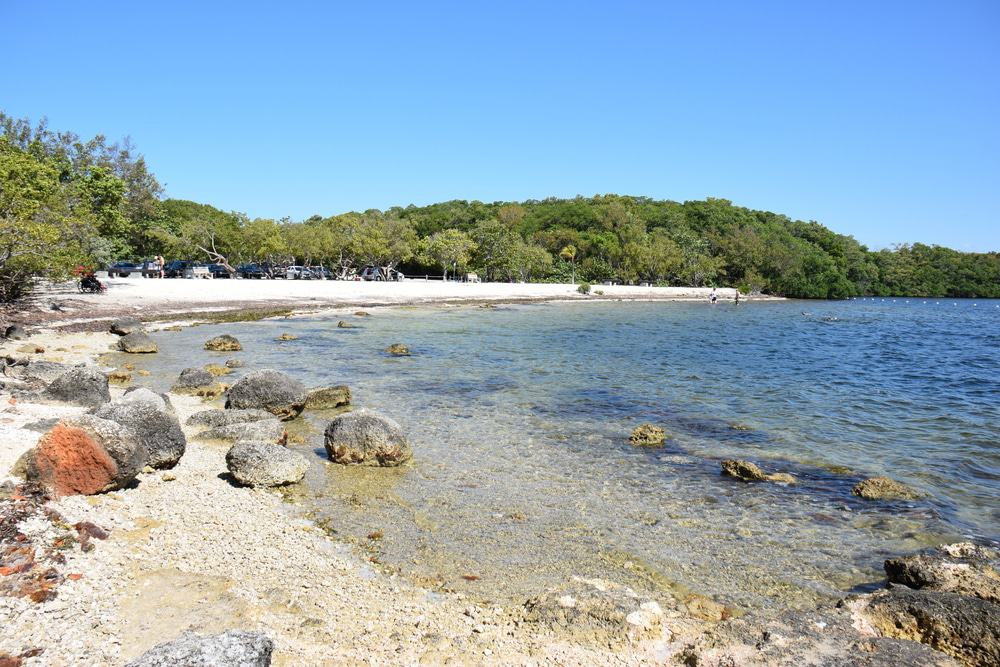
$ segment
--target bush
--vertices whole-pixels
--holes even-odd
[[[591,290],[591,285],[586,282],[582,282],[577,288],[578,292],[585,295],[590,294]]]

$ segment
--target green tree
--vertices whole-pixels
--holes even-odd
[[[455,229],[449,229],[444,231],[435,233],[428,238],[426,244],[426,253],[436,266],[440,266],[443,270],[443,276],[446,281],[449,267],[455,267],[456,272],[468,265],[477,246],[468,233]]]

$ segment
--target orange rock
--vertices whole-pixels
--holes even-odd
[[[118,472],[116,463],[88,432],[81,428],[59,423],[41,438],[33,456],[33,466],[36,473],[36,479],[44,487],[57,496],[80,494],[91,495],[106,489],[114,480]]]

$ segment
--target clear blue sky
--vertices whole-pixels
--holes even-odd
[[[1000,2],[606,2],[350,2],[39,2],[8,0],[2,3],[0,108],[15,116],[48,117],[52,126],[86,135],[131,136],[171,195],[257,216],[293,218],[460,198],[490,201],[615,192],[681,200],[715,196],[821,223],[877,248],[902,240],[938,243],[966,250],[1000,250]]]

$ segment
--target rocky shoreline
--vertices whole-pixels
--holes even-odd
[[[835,606],[771,618],[738,617],[710,600],[680,601],[665,595],[653,599],[611,582],[576,578],[518,605],[486,608],[455,594],[433,593],[375,569],[306,518],[275,487],[300,480],[303,465],[398,465],[410,458],[405,427],[358,409],[332,421],[326,432],[328,461],[300,461],[281,445],[287,424],[315,401],[350,401],[345,387],[312,394],[293,378],[254,367],[230,388],[208,369],[187,369],[165,397],[108,383],[114,369],[97,368],[95,360],[110,348],[149,350],[138,323],[121,323],[92,334],[18,332],[1,347],[0,476],[7,477],[0,492],[0,620],[7,631],[0,637],[0,665],[141,664],[191,664],[194,656],[239,654],[244,664],[451,664],[924,665],[984,665],[1000,663],[1000,604],[997,553],[968,543],[886,561],[887,590],[846,598]],[[740,461],[726,461],[727,473],[743,480],[795,483]],[[212,642],[185,634],[179,643],[142,658],[145,652],[191,631],[202,637],[238,630]],[[635,444],[653,443],[663,435],[647,428]]]

